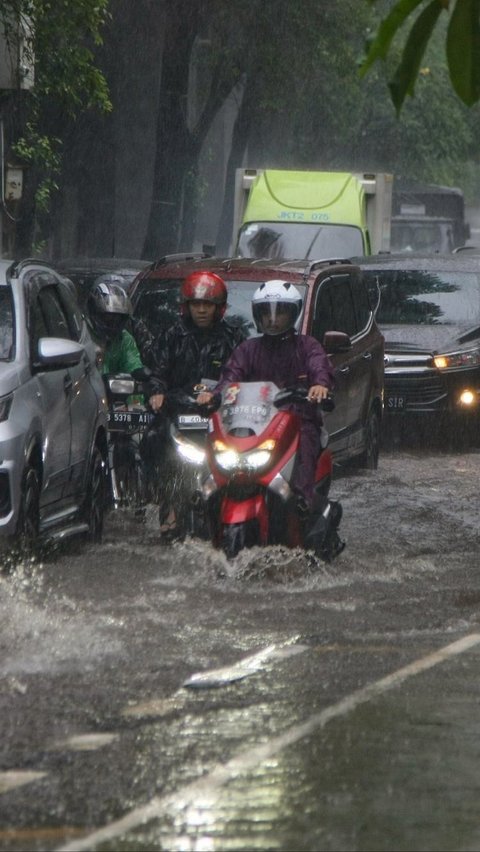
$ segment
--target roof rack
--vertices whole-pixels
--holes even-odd
[[[199,260],[211,257],[213,256],[204,252],[185,252],[181,253],[178,253],[166,255],[153,262],[152,269],[154,270],[163,265],[177,262]]]
[[[13,262],[9,270],[10,278],[18,278],[22,269],[26,266],[33,264],[40,266],[44,266],[47,268],[52,269],[56,271],[55,265],[44,259],[32,258],[26,258],[21,260],[17,260]]]
[[[313,270],[320,267],[324,265],[341,265],[350,264],[353,262],[348,258],[340,258],[326,258],[314,260],[307,264],[304,270],[303,275],[304,279],[308,278],[308,277]]]

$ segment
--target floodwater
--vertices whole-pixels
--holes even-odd
[[[472,850],[480,847],[478,822],[480,661],[478,492],[480,452],[452,453],[405,449],[383,454],[378,472],[343,473],[333,483],[332,496],[343,503],[342,534],[348,546],[333,564],[317,563],[303,553],[279,548],[245,550],[232,564],[206,543],[193,540],[167,547],[159,544],[153,508],[144,527],[122,511],[110,516],[102,546],[72,548],[0,576],[1,709],[0,850],[177,850]]]

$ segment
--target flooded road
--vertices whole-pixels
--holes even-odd
[[[0,575],[1,711],[0,850],[338,850],[477,849],[480,845],[478,818],[480,699],[480,594],[478,500],[480,452],[453,454],[403,450],[383,454],[378,472],[347,473],[335,479],[331,496],[343,502],[345,550],[333,565],[316,564],[303,553],[275,548],[242,552],[231,565],[204,542],[191,541],[166,547],[159,544],[153,510],[143,527],[122,511],[110,516],[102,546],[73,549]]]

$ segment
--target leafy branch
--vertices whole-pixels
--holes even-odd
[[[457,95],[468,107],[480,100],[480,0],[398,0],[380,25],[360,69],[361,76],[365,75],[377,59],[385,61],[392,47],[392,42],[406,22],[416,16],[405,42],[399,63],[389,83],[391,97],[398,116],[407,96],[412,96],[425,52],[442,12],[449,14],[446,41],[446,56],[450,80]],[[368,0],[372,5],[377,0]]]

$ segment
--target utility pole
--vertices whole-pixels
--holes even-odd
[[[0,11],[0,257],[4,256],[5,245],[6,223],[7,218],[15,226],[16,221],[15,214],[22,196],[23,182],[23,169],[20,164],[8,162],[8,153],[12,140],[7,140],[5,129],[6,109],[5,105],[21,95],[23,90],[31,89],[34,84],[34,59],[31,48],[31,32],[30,23],[27,18],[18,16],[4,7]]]

